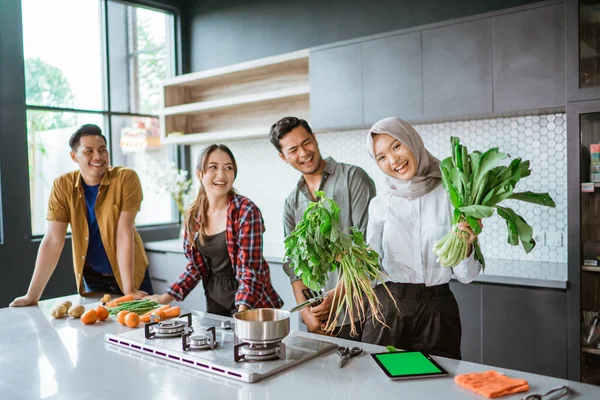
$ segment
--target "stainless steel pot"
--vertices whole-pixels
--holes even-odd
[[[234,332],[241,341],[253,344],[264,344],[278,342],[285,338],[290,333],[290,312],[285,310],[270,308],[261,308],[259,309],[252,309],[238,312],[233,315],[235,322]]]

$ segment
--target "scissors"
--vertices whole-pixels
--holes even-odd
[[[566,395],[570,393],[570,388],[566,386],[561,386],[552,389],[549,391],[541,395],[539,394],[529,394],[522,398],[522,400],[540,400],[552,394],[553,394],[553,397],[550,397],[554,400],[561,398]]]
[[[340,359],[338,363],[338,368],[340,368],[344,367],[346,363],[350,360],[350,358],[360,355],[363,351],[363,349],[358,347],[354,347],[350,348],[346,347],[338,347],[337,352],[340,356]]]

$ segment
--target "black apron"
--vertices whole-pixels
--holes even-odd
[[[201,245],[197,238],[196,245],[206,261],[207,275],[203,282],[207,304],[207,312],[224,316],[231,317],[237,310],[234,303],[238,285],[228,252],[225,237],[225,231],[214,235],[206,235],[204,245]]]
[[[381,309],[388,328],[377,322],[372,323],[369,309],[363,329],[362,341],[383,346],[391,345],[399,349],[410,351],[422,351],[429,354],[461,360],[461,325],[458,305],[448,284],[427,287],[423,284],[399,283],[387,282],[386,285],[395,299],[398,311],[388,293],[381,284],[375,288],[375,292],[381,303]]]

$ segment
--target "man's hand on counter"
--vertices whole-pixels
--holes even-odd
[[[147,297],[149,295],[146,292],[135,289],[134,289],[129,292],[125,294],[130,295],[132,295],[134,299],[135,300],[139,300]]]
[[[37,305],[39,299],[33,297],[27,294],[27,295],[22,296],[14,299],[9,305],[11,307],[17,307],[28,306]]]
[[[167,293],[164,293],[160,295],[157,294],[144,297],[143,299],[153,301],[160,304],[169,304],[175,300],[175,298]]]

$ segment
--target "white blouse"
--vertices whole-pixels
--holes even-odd
[[[426,287],[448,283],[453,274],[461,283],[470,283],[481,271],[481,264],[474,259],[473,253],[454,268],[443,267],[436,261],[437,257],[433,250],[434,244],[451,230],[450,219],[453,210],[446,192],[441,184],[424,196],[412,200],[387,193],[373,197],[369,207],[369,220],[367,230],[367,240],[370,245],[382,258],[382,266],[391,282],[408,283],[425,283]]]

